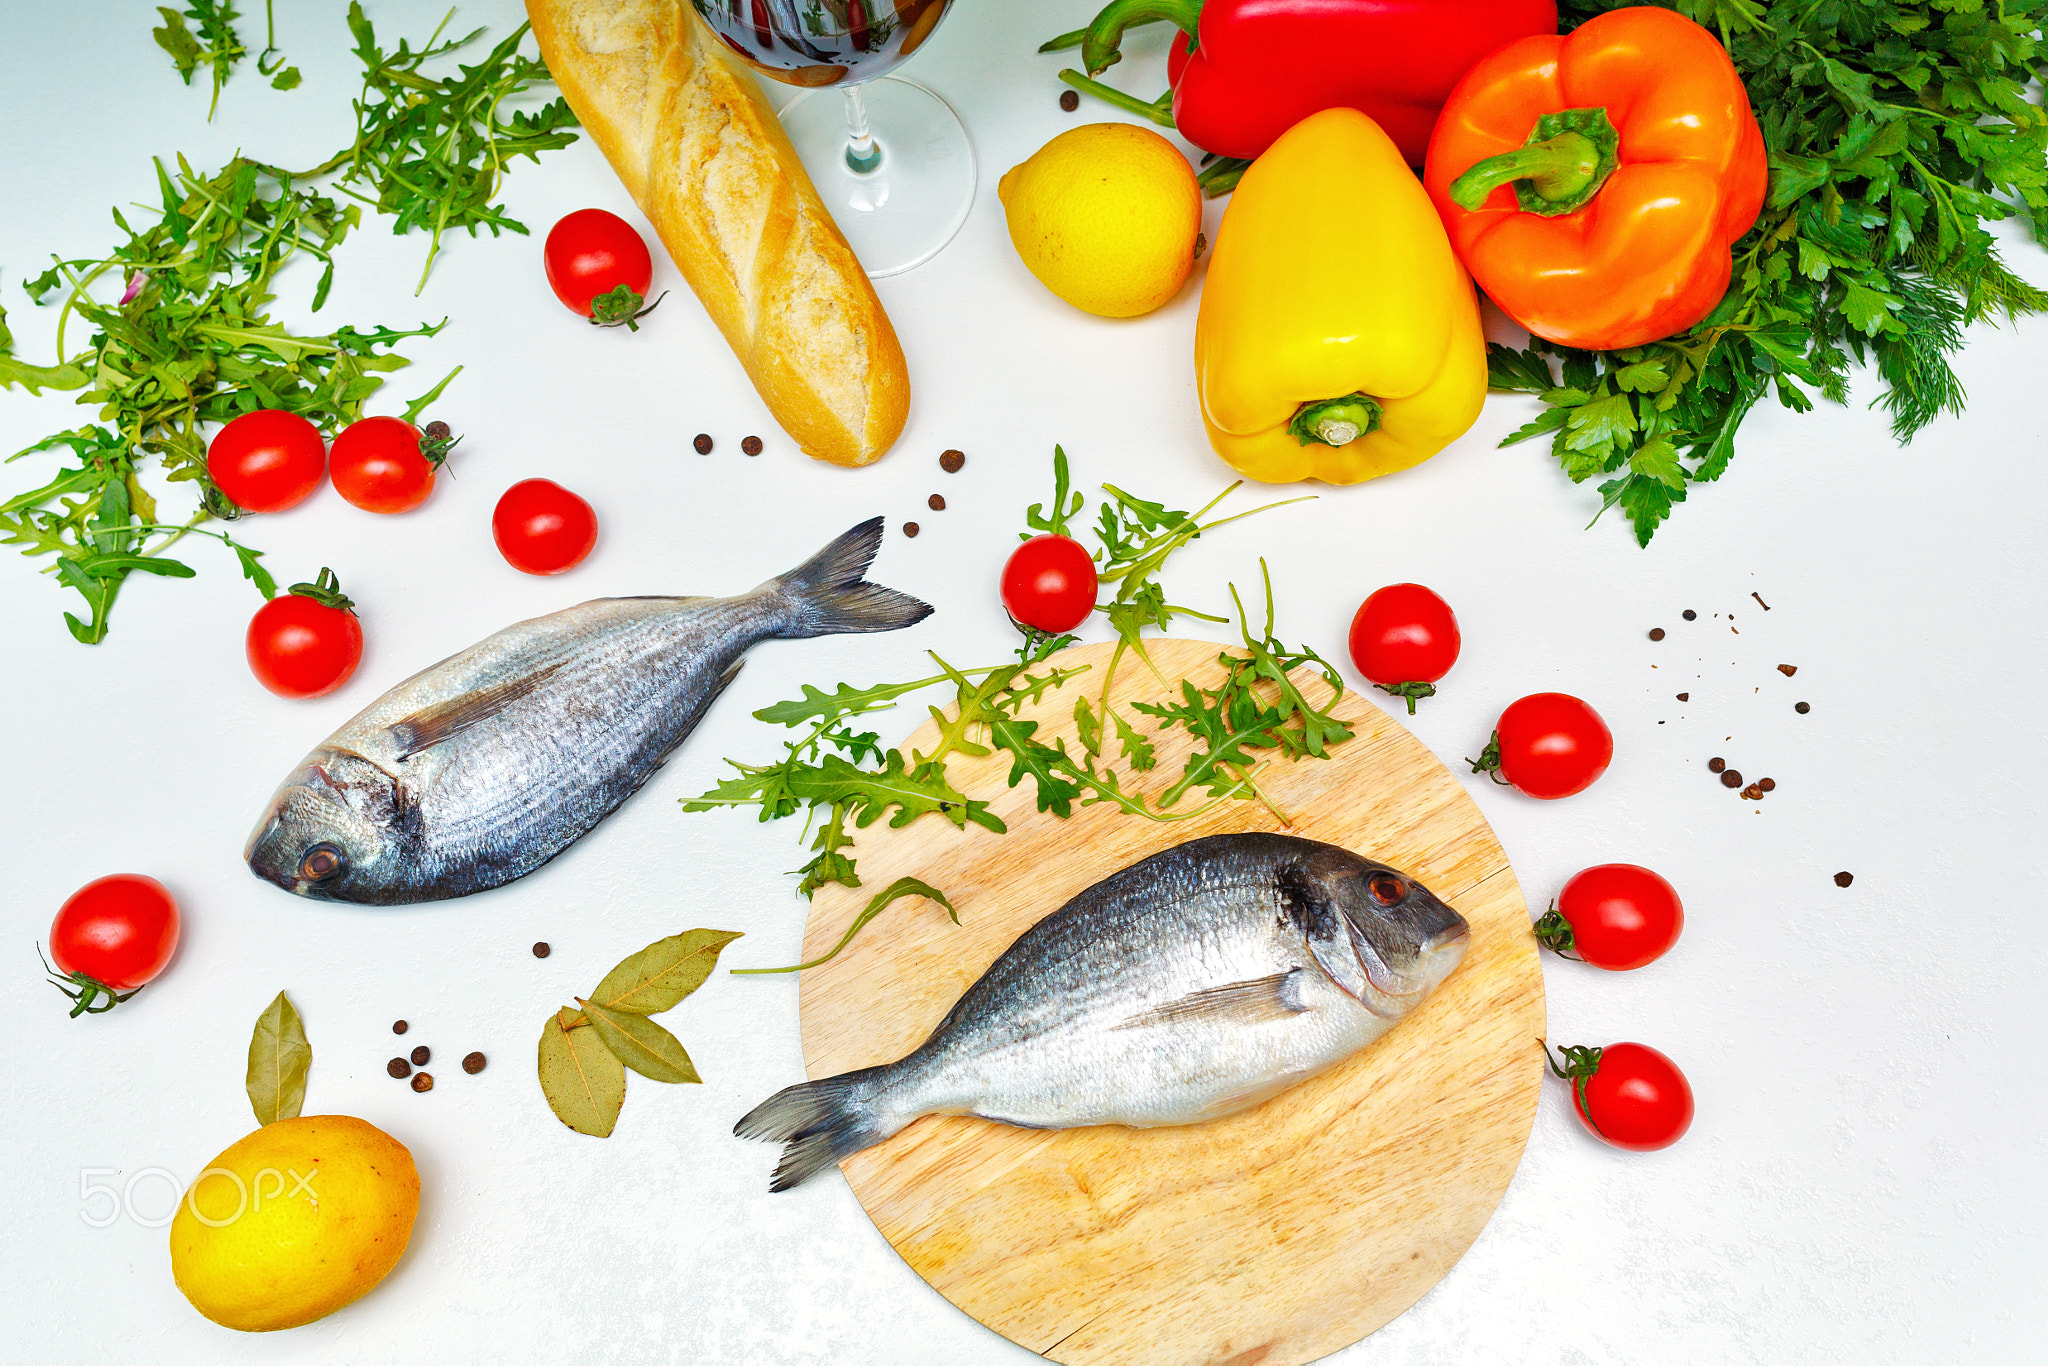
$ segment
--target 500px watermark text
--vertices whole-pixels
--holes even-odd
[[[176,1215],[181,1196],[195,1218],[210,1227],[225,1227],[277,1200],[307,1199],[318,1209],[318,1193],[313,1183],[318,1167],[303,1174],[294,1169],[262,1168],[248,1181],[240,1173],[217,1167],[208,1168],[187,1188],[169,1169],[151,1167],[136,1170],[122,1184],[105,1180],[122,1175],[119,1168],[85,1168],[80,1173],[81,1218],[89,1227],[106,1228],[124,1216],[146,1228],[164,1228]],[[235,1196],[232,1210],[225,1208],[226,1194],[231,1189]],[[203,1208],[199,1196],[203,1187],[207,1190]],[[158,1190],[168,1190],[167,1205]]]

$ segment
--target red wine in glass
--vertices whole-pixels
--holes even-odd
[[[883,76],[926,44],[950,7],[951,0],[690,0],[702,20],[754,71],[780,83],[810,88],[781,108],[782,123],[819,194],[868,273],[876,277],[910,269],[935,255],[957,231],[972,204],[975,176],[974,153],[956,113],[931,90],[902,78]],[[815,91],[835,86],[843,98],[842,109]]]

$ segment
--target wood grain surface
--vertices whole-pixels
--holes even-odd
[[[1268,762],[1256,777],[1292,826],[1255,801],[1228,801],[1198,818],[1161,825],[1103,806],[1077,808],[1067,821],[1036,812],[1030,780],[1008,790],[1008,755],[952,761],[948,772],[1010,825],[1005,836],[923,818],[900,830],[877,825],[856,839],[862,890],[831,887],[817,894],[806,933],[806,959],[825,953],[876,890],[909,873],[951,896],[962,923],[921,899],[892,905],[835,960],[804,973],[800,994],[805,1059],[813,1079],[896,1059],[918,1046],[961,994],[1024,930],[1096,881],[1149,854],[1203,834],[1278,829],[1340,845],[1406,870],[1466,916],[1472,931],[1467,958],[1431,999],[1360,1055],[1252,1110],[1202,1126],[1030,1131],[968,1117],[929,1117],[841,1164],[856,1196],[892,1245],[925,1280],[980,1323],[1060,1363],[1289,1365],[1318,1358],[1370,1333],[1416,1302],[1472,1244],[1508,1185],[1530,1131],[1542,1075],[1543,990],[1526,908],[1503,851],[1459,780],[1379,707],[1348,694],[1337,709],[1357,733],[1326,761]],[[1110,645],[1069,649],[1053,662],[1092,668],[1024,714],[1075,745],[1075,697],[1099,698]],[[1222,676],[1216,644],[1161,639],[1147,644],[1160,675],[1211,687]],[[1170,690],[1127,654],[1111,695],[1119,708]],[[1190,746],[1180,730],[1159,736],[1159,765],[1143,786],[1157,792],[1179,775]],[[930,749],[937,727],[927,722],[906,747]]]

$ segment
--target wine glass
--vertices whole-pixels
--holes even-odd
[[[974,154],[958,116],[939,96],[915,82],[883,74],[914,53],[934,32],[952,0],[692,0],[693,6],[714,32],[754,70],[770,79],[809,88],[782,109],[782,123],[824,202],[871,278],[911,269],[934,256],[956,233],[972,205],[976,172]],[[837,87],[843,99],[834,101],[822,88]]]

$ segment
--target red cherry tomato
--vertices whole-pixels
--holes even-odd
[[[173,955],[180,935],[180,917],[174,899],[156,879],[136,874],[117,874],[94,879],[67,899],[50,926],[50,957],[65,980],[56,984],[75,1002],[70,1015],[106,1012],[160,973]]]
[[[1593,1134],[1613,1146],[1634,1151],[1654,1151],[1674,1144],[1688,1131],[1695,1112],[1693,1093],[1684,1075],[1668,1057],[1647,1045],[1625,1042],[1603,1048],[1563,1047],[1564,1066],[1551,1062],[1552,1072],[1572,1082],[1576,1113]]]
[[[401,513],[419,506],[431,493],[435,480],[435,464],[423,454],[421,432],[400,418],[379,416],[360,419],[337,434],[330,452],[330,476],[337,491],[354,506],[376,513]]]
[[[1383,587],[1368,596],[1355,615],[1350,629],[1349,648],[1353,662],[1363,676],[1381,690],[1406,699],[1411,716],[1418,698],[1434,695],[1435,685],[1457,661],[1462,640],[1455,615],[1443,599],[1423,585],[1403,583]]]
[[[317,488],[326,472],[326,448],[318,429],[305,418],[289,411],[264,409],[242,414],[226,424],[210,441],[207,456],[208,474],[215,486],[239,507],[250,512],[265,513],[280,511],[301,502]]]
[[[584,561],[596,543],[598,528],[594,512],[587,500],[549,480],[536,478],[517,482],[500,497],[491,519],[494,539],[505,559],[515,568],[531,575],[560,574]]]
[[[1087,551],[1076,541],[1066,536],[1043,534],[1023,542],[1010,556],[1001,575],[1000,595],[1007,612],[1018,622],[1048,633],[1066,632],[1081,624],[1096,604],[1098,583],[1095,566]]]
[[[308,698],[328,694],[347,682],[360,663],[365,638],[350,601],[341,595],[331,570],[323,569],[317,583],[294,585],[290,592],[265,604],[252,619],[246,635],[246,655],[253,673],[264,686],[281,697]]]
[[[601,326],[625,325],[636,331],[635,321],[647,311],[643,306],[652,278],[652,261],[644,241],[629,223],[608,211],[593,208],[574,211],[557,222],[548,235],[543,252],[547,278],[558,299],[572,311]]]
[[[1534,932],[1550,948],[1606,970],[1618,971],[1639,968],[1663,955],[1677,940],[1685,922],[1680,897],[1668,881],[1650,869],[1631,864],[1615,863],[1592,866],[1574,875],[1560,891],[1555,907],[1537,922]]]
[[[1576,794],[1591,785],[1608,768],[1613,752],[1612,734],[1600,716],[1584,701],[1563,693],[1538,693],[1516,700],[1500,716],[1492,739],[1479,760],[1473,762],[1473,772],[1497,772],[1494,779],[1537,799],[1556,799]]]

